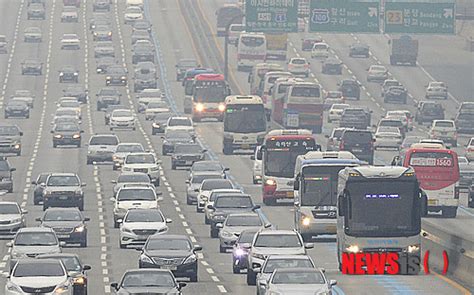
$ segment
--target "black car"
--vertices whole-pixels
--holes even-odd
[[[39,205],[42,201],[43,203],[43,193],[46,183],[48,176],[49,178],[50,173],[41,173],[37,176],[36,180],[32,181],[31,184],[34,185],[33,192],[33,201],[34,205]]]
[[[2,156],[1,158],[0,156],[0,190],[5,190],[9,193],[13,193],[13,177],[12,172],[16,171],[16,168],[11,167],[11,166],[7,158]]]
[[[97,100],[97,110],[100,111],[106,108],[110,105],[116,105],[120,104],[120,99],[122,94],[116,89],[114,88],[103,88],[96,94]]]
[[[7,37],[4,35],[0,35],[0,54],[7,54],[8,52],[8,47],[7,49],[8,44]]]
[[[108,105],[106,109],[105,108],[104,119],[105,125],[109,125],[110,119],[110,117],[113,111],[117,109],[127,109],[129,108],[124,105],[119,104],[117,105]]]
[[[112,65],[114,66],[109,66],[107,70],[107,75],[105,79],[105,82],[106,86],[115,85],[123,86],[127,85],[128,78],[127,75],[128,74],[127,70],[124,66],[118,65]]]
[[[155,49],[153,45],[150,41],[144,40],[139,40],[133,45],[132,52],[133,52],[132,57],[132,62],[133,64],[137,64],[138,62],[142,62],[149,61],[153,63],[154,63]]]
[[[73,286],[73,295],[87,295],[87,290],[88,280],[87,271],[91,269],[91,265],[83,264],[77,254],[65,253],[59,253],[57,254],[42,254],[36,257],[38,259],[58,259],[62,261],[68,273],[69,277],[71,277]]]
[[[365,44],[361,43],[355,43],[351,45],[349,51],[349,55],[350,57],[354,57],[358,56],[359,57],[364,57],[368,58],[370,55],[369,50],[369,46]]]
[[[82,136],[81,135],[84,131],[80,129],[79,125],[72,123],[61,123],[55,125],[51,131],[53,143],[53,149],[60,145],[74,145],[79,148],[81,145],[81,140]]]
[[[111,66],[117,65],[117,62],[114,57],[106,56],[98,59],[97,58],[96,67],[96,72],[99,74],[103,74],[107,73],[108,68]]]
[[[468,198],[468,207],[470,208],[474,208],[474,185],[472,185],[469,187]]]
[[[157,88],[157,73],[155,65],[151,62],[141,62],[137,64],[135,71],[133,79],[134,79],[134,92],[139,92],[144,89]]]
[[[328,58],[322,61],[322,73],[325,74],[330,74],[341,75],[342,73],[342,63],[339,59],[335,58]]]
[[[181,289],[187,285],[185,282],[177,282],[172,272],[166,269],[134,269],[125,271],[120,282],[114,282],[110,284],[112,290],[117,294],[169,294],[182,295]]]
[[[458,111],[457,115],[456,116],[455,121],[458,133],[466,134],[470,134],[474,133],[474,112],[470,111]]]
[[[68,66],[63,66],[61,70],[59,72],[59,83],[69,82],[78,83],[79,81],[79,72],[75,67],[71,65],[66,65]]]
[[[110,11],[110,0],[94,0],[93,5],[93,10],[94,12],[99,11]]]
[[[131,37],[131,44],[133,45],[139,40],[151,40],[150,34],[148,30],[133,30]]]
[[[87,247],[87,228],[85,222],[91,220],[87,217],[84,217],[81,211],[76,208],[49,208],[44,213],[42,217],[36,218],[36,221],[42,222],[40,226],[52,228],[55,232],[57,237],[60,241],[64,241],[69,244],[78,244],[82,247]]]
[[[361,108],[357,108],[346,108],[343,112],[339,123],[339,127],[351,128],[362,129],[366,129],[370,126],[371,120],[371,113],[365,109]]]
[[[21,65],[21,69],[22,75],[42,75],[42,72],[43,64],[40,60],[36,59],[27,59],[23,61]]]
[[[9,100],[6,104],[4,110],[4,115],[5,119],[12,117],[16,117],[29,118],[30,114],[30,109],[27,103],[23,101],[12,99],[14,100]]]
[[[348,98],[354,98],[358,100],[360,100],[360,84],[356,80],[350,79],[345,79],[338,83],[338,91],[342,92],[343,97]]]
[[[93,36],[93,40],[96,41],[112,41],[112,31],[109,25],[99,25],[94,29]]]
[[[45,20],[46,18],[46,13],[44,3],[32,3],[28,6],[27,11],[27,19],[30,20]]]
[[[205,154],[207,150],[201,148],[200,144],[194,143],[180,143],[175,145],[171,160],[171,166],[174,171],[177,167],[186,166],[193,166],[194,162],[201,161],[205,159]]]
[[[73,85],[69,86],[63,90],[63,96],[68,97],[74,97],[81,103],[87,103],[88,99],[88,91],[85,87],[84,85]]]
[[[136,20],[132,25],[132,32],[136,30],[145,30],[151,33],[152,25],[148,20]]]
[[[444,120],[445,116],[443,107],[440,103],[431,101],[422,101],[417,104],[417,109],[415,115],[415,120],[418,124],[422,124],[427,122],[431,124],[433,120]]]
[[[165,132],[166,124],[169,118],[173,116],[173,113],[169,112],[163,112],[161,113],[157,113],[154,118],[153,120],[152,127],[152,135],[156,135],[158,133],[163,133]]]
[[[387,103],[399,103],[406,104],[407,102],[408,91],[402,86],[390,86],[384,93],[384,102]]]
[[[106,56],[115,57],[115,53],[114,44],[110,41],[100,41],[96,43],[94,49],[94,57],[97,58],[105,57]]]
[[[166,131],[166,130],[164,138],[163,136],[162,153],[163,155],[167,155],[174,152],[175,145],[177,144],[184,143],[194,143],[194,138],[189,132],[181,131]]]
[[[202,247],[193,245],[189,237],[184,235],[174,235],[162,234],[150,236],[142,249],[136,249],[142,252],[139,258],[139,268],[157,268],[170,270],[177,277],[188,277],[191,282],[198,282],[198,258],[195,252],[202,250]]]
[[[374,141],[373,137],[372,132],[368,130],[346,129],[343,133],[341,137],[339,151],[348,151],[355,155],[359,159],[367,162],[371,165],[373,165],[374,157]]]
[[[183,59],[179,60],[175,67],[176,69],[176,80],[178,81],[182,81],[184,77],[187,70],[199,67],[199,66],[198,62],[194,59],[192,59],[186,58],[188,59]]]

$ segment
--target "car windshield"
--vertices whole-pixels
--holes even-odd
[[[247,196],[221,196],[215,200],[214,206],[217,208],[252,208],[253,204],[251,198]]]
[[[150,180],[147,174],[138,173],[136,174],[123,174],[119,176],[117,182],[120,183],[129,183],[133,182],[142,183],[148,183],[151,181]]]
[[[19,208],[17,204],[0,204],[0,214],[19,214],[21,213]]]
[[[280,234],[274,233],[276,234],[260,234],[257,238],[254,245],[256,247],[270,247],[281,248],[298,247],[302,246],[301,242],[296,234]]]
[[[304,59],[292,59],[291,63],[294,64],[306,64],[306,60]]]
[[[202,161],[198,162],[195,162],[192,167],[191,170],[192,171],[222,171],[223,169],[222,165],[218,162],[213,162]]]
[[[65,116],[77,116],[77,112],[74,110],[66,109],[62,109],[64,110],[57,110],[55,114],[56,117]]]
[[[256,216],[229,216],[226,221],[225,224],[227,226],[261,226],[263,225],[262,221],[258,215],[254,215]]]
[[[25,33],[41,33],[41,29],[37,27],[30,27],[25,29]]]
[[[70,131],[74,132],[75,131],[79,131],[80,129],[78,128],[80,127],[75,124],[57,124],[55,128],[55,131]]]
[[[59,257],[59,258],[63,263],[65,267],[68,272],[78,272],[82,271],[82,267],[80,262],[78,258],[73,256],[69,256],[65,257]],[[55,257],[50,257],[53,258]]]
[[[157,287],[175,287],[176,285],[175,281],[171,273],[165,272],[129,272],[131,273],[126,273],[121,283],[121,287],[126,288],[131,288],[138,287],[136,288]]]
[[[190,145],[180,144],[175,147],[175,151],[174,152],[178,154],[183,154],[187,153],[192,154],[197,154],[202,152],[201,147],[198,145]]]
[[[97,48],[113,48],[113,43],[108,41],[103,41],[101,42],[97,42],[96,45]]]
[[[192,181],[190,182],[197,184],[197,183],[201,183],[206,179],[221,179],[222,177],[221,175],[217,175],[211,174],[213,175],[193,175]]]
[[[55,262],[35,263],[29,263],[25,262],[23,263],[19,262],[13,274],[13,277],[54,277],[65,276],[64,270],[59,262]]]
[[[81,221],[82,217],[80,213],[76,211],[68,210],[52,210],[50,211],[46,211],[43,218],[43,221]]]
[[[166,239],[162,239],[158,238],[156,239],[149,239],[145,247],[148,250],[186,250],[188,251],[192,249],[191,244],[187,239],[171,239],[173,238]]]
[[[0,126],[0,135],[19,135],[20,131],[19,131],[18,127],[14,126]]]
[[[117,198],[118,201],[130,201],[139,200],[148,201],[152,201],[156,200],[155,192],[151,189],[132,188],[134,189],[123,189],[119,191]]]
[[[64,34],[63,37],[63,39],[78,39],[77,35],[75,34]]]
[[[320,50],[327,50],[328,46],[325,44],[314,44],[313,49]]]
[[[112,114],[113,117],[131,117],[133,116],[131,112],[128,110],[114,110]]]
[[[10,100],[7,104],[7,106],[20,106],[24,107],[28,105],[27,104],[25,101],[21,100],[20,101],[17,97],[15,100]]]
[[[168,123],[168,126],[192,126],[192,124],[190,120],[186,118],[171,118]]]
[[[10,169],[10,168],[7,162],[5,161],[0,160],[0,171],[9,171]]]
[[[386,68],[382,66],[371,66],[370,69],[370,71],[379,72],[385,72],[386,70]]]
[[[180,60],[178,64],[179,67],[186,68],[194,68],[198,66],[198,65],[197,61],[193,60]]]
[[[167,105],[165,101],[156,101],[152,102],[149,102],[147,106],[147,109],[158,108],[167,108]],[[164,113],[167,114],[171,114],[169,113]],[[169,119],[169,116],[168,117]]]
[[[145,210],[147,211],[141,210],[133,210],[129,211],[125,219],[125,222],[164,222],[164,221],[162,214],[157,210],[153,211]]]
[[[155,162],[155,157],[151,154],[141,154],[139,155],[131,154],[127,156],[126,159],[125,163],[128,164],[154,164]]]
[[[126,13],[141,13],[141,9],[138,7],[135,6],[131,6],[127,8],[125,12]]]
[[[453,128],[454,126],[454,122],[446,121],[439,121],[435,123],[435,127],[448,128]]]
[[[156,113],[154,117],[154,119],[155,121],[166,122],[169,118],[170,117],[172,116],[172,113],[168,112],[159,112],[161,113]]]
[[[255,231],[243,231],[239,237],[238,239],[238,243],[250,243],[252,242],[254,237],[256,233]]]
[[[60,103],[60,107],[65,107],[78,108],[80,107],[80,103],[76,101],[63,101]]]
[[[206,180],[202,183],[201,190],[206,191],[208,191],[216,189],[233,189],[233,186],[231,181],[226,179],[217,179],[215,180]]]
[[[143,152],[144,150],[143,146],[140,144],[121,144],[117,146],[116,152]]]
[[[310,259],[284,259],[278,258],[276,259],[269,259],[265,265],[265,266],[263,270],[264,273],[273,273],[274,270],[280,268],[313,268],[314,266]]]
[[[80,182],[77,176],[50,176],[47,181],[47,186],[79,186],[80,184]]]
[[[304,284],[325,284],[325,280],[320,272],[313,271],[309,272],[304,271],[287,272],[283,272],[277,271],[274,275],[272,281],[273,284],[293,284],[297,285]]]
[[[93,136],[89,144],[90,145],[110,145],[114,146],[118,144],[118,138],[114,136]]]
[[[58,245],[58,242],[55,234],[51,232],[22,232],[17,234],[14,243],[15,246],[49,246]]]

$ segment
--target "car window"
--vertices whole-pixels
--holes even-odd
[[[43,218],[43,221],[81,221],[82,217],[80,213],[76,211],[68,210],[49,210],[51,211],[46,211]]]
[[[171,118],[169,121],[168,126],[192,126],[192,124],[190,120],[186,118]]]
[[[143,146],[141,145],[136,144],[124,145],[121,144],[117,146],[116,152],[143,152],[144,150]]]
[[[138,200],[151,201],[156,200],[156,198],[155,193],[150,189],[146,189],[134,188],[132,189],[122,189],[118,192],[117,199],[119,201],[129,201]]]
[[[78,258],[73,256],[71,257],[61,257],[60,259],[63,263],[65,267],[68,272],[79,272],[83,269],[82,268],[81,264]]]
[[[256,233],[255,231],[243,231],[239,237],[237,242],[240,243],[252,243],[253,240]]]
[[[219,179],[223,177],[220,175],[194,175],[192,178],[191,182],[197,184],[197,183],[201,183],[206,179]]]
[[[17,234],[13,244],[16,246],[49,246],[58,245],[58,242],[56,237],[54,233],[50,232],[22,232]]]
[[[226,220],[225,225],[228,226],[263,226],[262,221],[259,216],[229,216]]]
[[[150,239],[147,243],[145,248],[148,250],[191,250],[191,246],[190,242],[186,239]]]
[[[284,234],[260,234],[257,238],[254,245],[256,247],[276,247],[280,248],[291,247],[298,247],[302,246],[301,242],[296,234],[290,234],[292,235]]]
[[[435,122],[435,127],[449,128],[453,128],[454,127],[454,123],[453,122],[445,121],[437,121],[439,122]]]
[[[129,211],[125,219],[125,222],[164,222],[164,220],[162,214],[161,215],[159,211],[154,211],[132,210],[130,211]]]
[[[14,126],[0,126],[0,135],[18,135],[20,131],[19,131],[18,127]]]
[[[201,153],[201,151],[202,151],[200,146],[196,144],[197,145],[195,145],[180,144],[175,147],[175,151],[174,152],[178,154],[180,153],[184,154],[185,153],[195,154],[196,153]]]
[[[119,176],[117,182],[119,183],[138,182],[149,183],[150,181],[150,180],[147,174],[127,174],[123,175],[123,174]]]
[[[114,146],[118,144],[118,138],[114,136],[95,136],[91,138],[90,145],[112,145]]]
[[[0,214],[20,214],[21,212],[19,208],[16,204],[1,204],[0,207]]]
[[[1,161],[0,159],[0,171],[9,171],[10,169],[9,164],[8,166],[8,162],[5,161]]]
[[[299,271],[291,272],[281,272],[277,271],[274,275],[272,279],[272,284],[293,284],[297,285],[302,284],[323,284],[326,282],[320,272],[297,272]]]
[[[215,200],[214,206],[217,208],[251,208],[254,206],[250,197],[238,196],[221,196]]]
[[[344,141],[357,142],[367,142],[372,141],[372,134],[369,132],[360,132],[354,131],[356,132],[345,131],[343,135],[343,137]]]
[[[265,265],[264,269],[263,270],[264,273],[273,273],[274,270],[278,268],[313,268],[314,266],[310,259],[269,259]]]
[[[157,287],[175,287],[176,283],[172,275],[169,273],[163,272],[165,273],[137,272],[127,273],[123,278],[121,286],[124,288],[131,288],[136,287],[140,288],[144,286],[148,288]]]
[[[78,186],[80,185],[79,178],[78,180],[77,176],[50,176],[47,181],[47,186]]]
[[[129,154],[126,158],[125,163],[128,164],[151,164],[155,163],[155,157],[151,154],[141,154],[137,155],[133,154]]]
[[[52,263],[43,263],[39,264],[35,263],[19,263],[15,270],[13,277],[34,277],[38,276],[45,277],[51,277],[64,276],[65,274],[64,270],[59,262]]]
[[[215,189],[232,189],[233,187],[232,183],[228,180],[227,180],[221,179],[223,180],[206,180],[202,183],[201,190],[205,190],[209,191]]]

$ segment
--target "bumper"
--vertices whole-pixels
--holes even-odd
[[[192,276],[196,274],[197,274],[198,269],[197,264],[197,260],[196,262],[187,264],[167,266],[154,264],[146,263],[141,262],[141,268],[151,268],[166,269],[170,269],[176,278],[177,277],[185,277]]]
[[[133,233],[125,232],[120,231],[120,242],[122,245],[129,246],[143,246],[148,238],[150,236],[148,235],[137,235]]]
[[[311,218],[310,221],[309,225],[305,226],[300,225],[299,228],[299,233],[303,235],[306,234],[323,235],[328,234],[336,234],[336,227],[337,219],[315,219]]]
[[[79,145],[81,144],[81,140],[80,138],[76,139],[72,138],[65,138],[59,139],[53,138],[53,144],[56,145]]]
[[[192,117],[193,115],[193,119],[198,118],[198,119],[205,118],[214,118],[223,119],[224,113],[220,111],[204,111],[200,112],[193,112]]]
[[[110,128],[119,129],[134,129],[135,127],[135,122],[118,123],[113,121],[110,121],[109,124]]]
[[[95,161],[112,161],[113,154],[111,153],[107,154],[88,154],[87,156],[88,160]]]
[[[43,206],[48,207],[83,207],[84,201],[83,196],[79,197],[78,197],[72,195],[68,196],[52,196],[54,197],[48,196],[49,197],[44,196],[43,199]]]
[[[61,49],[71,50],[75,50],[80,49],[80,45],[78,44],[62,44],[61,47]]]
[[[428,198],[428,210],[436,210],[436,208],[443,207],[458,207],[459,203],[459,199],[453,199],[455,198],[449,199],[432,199]]]
[[[378,140],[374,143],[374,147],[379,148],[399,148],[401,144],[401,142],[397,141],[382,141]]]
[[[12,117],[28,117],[29,115],[29,111],[5,111],[5,116]]]
[[[265,188],[262,194],[263,199],[294,199],[294,191],[265,191]]]

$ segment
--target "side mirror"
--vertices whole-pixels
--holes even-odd
[[[247,249],[251,248],[251,244],[249,243],[243,243],[242,245],[241,243],[241,248]]]
[[[11,168],[10,171],[12,172],[16,171],[16,168]]]
[[[109,200],[114,203],[116,200],[114,197],[111,197]]]
[[[300,206],[300,202],[299,201],[295,201],[294,204],[295,207],[299,207]]]
[[[21,212],[23,214],[28,214],[28,210],[26,209],[22,209]]]
[[[313,249],[314,247],[314,243],[305,243],[304,245],[305,249]]]
[[[251,155],[250,158],[251,160],[255,160],[255,155]]]
[[[123,219],[117,219],[117,223],[123,223]]]
[[[298,191],[300,188],[300,184],[299,180],[295,180],[294,182],[293,180],[293,190]]]
[[[187,184],[190,184],[190,180],[185,180],[186,185]]]
[[[193,192],[199,192],[199,188],[197,188],[193,190],[195,191]]]
[[[7,242],[6,245],[8,247],[12,247],[13,245],[13,243],[11,242]]]
[[[264,228],[271,228],[272,226],[272,224],[270,223],[266,223],[264,226]]]
[[[81,185],[82,187],[86,187],[88,185],[86,183],[82,183]]]
[[[212,204],[208,204],[210,205],[207,205],[207,209],[212,210],[214,210],[214,206]]]
[[[55,132],[52,130],[49,132],[52,134]]]
[[[209,150],[205,149],[204,149],[200,152],[205,153]]]
[[[84,221],[90,221],[90,217],[86,217],[85,216]]]
[[[226,169],[225,167],[223,171],[230,171],[230,168],[226,167]]]
[[[36,219],[35,217],[35,221],[40,222],[42,221],[41,217],[37,217]]]
[[[84,130],[80,130],[80,133],[84,133]]]
[[[22,136],[23,136],[23,132],[19,132],[19,135]]]
[[[112,185],[113,184],[116,184],[118,182],[115,180],[111,180]]]
[[[253,210],[257,210],[261,208],[261,206],[259,205],[254,205],[253,208]]]
[[[221,223],[217,223],[216,226],[216,228],[221,229],[223,228],[223,224]]]
[[[31,184],[36,185],[38,183],[35,181],[31,181]],[[467,145],[466,144],[466,146],[467,146]]]
[[[61,241],[60,240],[59,245],[62,247],[66,246],[66,242],[65,241]]]
[[[119,288],[118,283],[116,282],[114,282],[110,284],[110,287],[115,290],[118,290]]]
[[[261,268],[257,267],[259,268],[255,268],[254,267],[253,272],[258,273],[262,272],[261,271]],[[266,285],[266,281],[263,281],[263,280],[259,283],[262,285]]]
[[[180,290],[186,286],[187,286],[187,283],[183,282],[178,282],[178,289]]]
[[[172,223],[172,219],[168,218],[165,219],[166,223]]]
[[[337,285],[337,281],[335,280],[330,280],[329,284],[331,285],[329,286],[333,286]]]
[[[193,249],[193,251],[202,251],[203,247],[202,249],[202,246],[194,246]]]
[[[90,270],[93,268],[91,266],[86,264],[87,265],[83,265],[83,270],[85,271]]]

